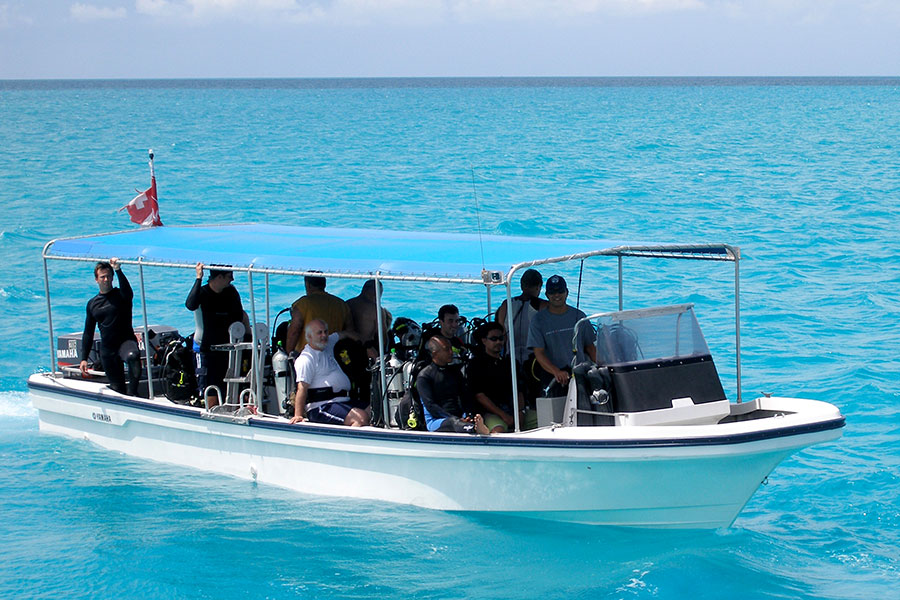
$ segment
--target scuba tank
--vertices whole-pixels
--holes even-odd
[[[291,363],[289,355],[284,351],[281,341],[278,341],[278,347],[271,360],[277,398],[279,407],[285,408],[286,403],[290,396],[293,385],[293,381]]]
[[[403,394],[405,390],[405,383],[403,375],[403,362],[397,356],[395,349],[391,349],[391,354],[388,363],[388,368],[385,373],[389,379],[388,388],[389,397],[394,398],[400,398]]]

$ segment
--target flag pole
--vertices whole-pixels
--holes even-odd
[[[149,165],[151,177],[151,182],[155,181],[154,163],[153,162],[154,158],[154,154],[152,149],[148,149],[149,159]]]

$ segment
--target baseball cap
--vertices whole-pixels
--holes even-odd
[[[553,275],[547,280],[546,285],[546,293],[550,294],[553,293],[558,293],[567,291],[567,287],[565,279],[559,275]]]

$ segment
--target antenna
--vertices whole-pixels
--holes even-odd
[[[485,269],[484,249],[482,235],[482,229],[480,219],[480,213],[475,182],[474,172],[474,168],[470,167],[472,185],[475,204],[477,225],[478,227],[479,243],[481,252],[482,268],[484,271]]]

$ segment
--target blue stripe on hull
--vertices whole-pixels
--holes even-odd
[[[666,438],[639,440],[570,440],[525,439],[516,437],[425,434],[390,430],[374,431],[347,427],[323,428],[269,421],[250,417],[246,425],[234,423],[235,427],[252,427],[334,437],[344,437],[356,439],[374,439],[388,441],[460,445],[485,445],[531,447],[570,448],[646,448],[716,446],[740,444],[840,429],[845,423],[844,417],[808,424],[761,431],[738,433],[733,435],[686,438]],[[178,406],[159,406],[136,400],[106,396],[96,393],[68,389],[63,391],[58,387],[29,380],[27,385],[31,390],[48,392],[113,405],[139,409],[151,412],[176,415],[200,420],[204,419],[198,411]]]

